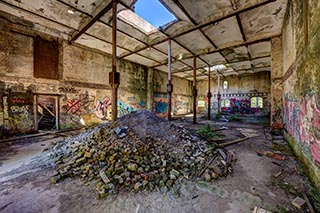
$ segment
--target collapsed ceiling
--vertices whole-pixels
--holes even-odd
[[[192,80],[194,57],[196,58],[197,80],[207,79],[207,68],[216,65],[226,65],[219,72],[225,76],[235,74],[253,73],[263,71],[271,71],[271,48],[270,39],[281,34],[282,26],[288,0],[159,0],[167,9],[176,16],[176,20],[157,29],[134,13],[133,8],[137,0],[119,0],[117,19],[117,57],[121,58],[163,71],[168,72],[167,62],[168,40],[171,39],[171,69],[174,76]],[[34,29],[56,36],[61,37],[70,41],[111,54],[112,50],[112,0],[0,0],[0,17],[9,14],[31,22]],[[212,75],[217,73],[217,69],[211,69]]]

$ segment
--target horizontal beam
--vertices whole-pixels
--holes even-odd
[[[199,29],[203,28],[215,23],[231,17],[235,15],[240,14],[262,6],[276,1],[277,0],[267,0],[240,10],[238,10],[227,15],[210,21],[204,23],[196,26],[188,30],[184,31],[172,36],[170,36],[167,38],[157,42],[149,46],[153,46],[164,42],[170,39],[173,40],[176,38],[192,32]],[[144,47],[131,52],[121,56],[118,58],[124,58],[128,56],[136,53],[143,50],[148,48],[149,47]]]
[[[98,20],[106,13],[110,10],[111,10],[112,6],[113,0],[110,3],[104,7],[101,11],[88,22],[80,31],[73,36],[72,37],[69,42],[70,43],[72,43],[77,39],[84,33]]]

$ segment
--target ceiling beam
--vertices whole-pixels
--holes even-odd
[[[170,36],[167,38],[157,42],[149,46],[153,46],[164,42],[170,39],[172,40],[180,36],[190,33],[194,31],[205,27],[215,23],[231,17],[237,14],[238,14],[249,11],[251,10],[276,1],[277,0],[266,0],[259,3],[240,10],[238,10],[227,15],[204,23],[196,26],[188,30],[184,31],[172,36]],[[144,47],[123,55],[118,58],[123,58],[136,53],[137,52],[141,51],[148,48],[149,47]]]
[[[279,34],[274,34],[274,35],[262,38],[252,40],[244,42],[239,43],[237,44],[231,45],[221,48],[216,49],[211,51],[209,51],[205,53],[198,54],[195,56],[199,56],[208,54],[212,54],[217,52],[221,53],[220,52],[224,50],[229,49],[237,48],[243,46],[250,45],[261,42],[270,41],[271,38],[279,36]],[[164,65],[168,62],[161,62],[163,63],[150,67],[153,68],[154,68],[158,66]],[[194,57],[192,56],[183,58],[184,59],[188,59]],[[233,63],[235,62],[230,62]]]
[[[242,37],[243,41],[245,42],[247,41],[243,27],[239,14],[237,14],[236,17],[237,21]],[[251,56],[251,54],[249,50],[248,45],[245,45],[245,46],[247,50],[248,55],[250,62],[251,69],[253,69],[252,61]]]
[[[84,33],[98,20],[106,13],[110,10],[111,10],[112,6],[112,2],[116,0],[113,0],[108,4],[95,16],[81,29],[75,34],[72,37],[69,42],[70,43],[72,43],[77,39]]]
[[[269,54],[267,54],[265,55],[252,58],[251,59],[251,60],[255,60],[269,57],[272,55]],[[184,68],[185,69],[178,70],[174,72],[173,73],[173,74],[176,73],[191,71],[192,71],[192,69],[188,69]],[[247,61],[250,59],[244,59],[242,60],[232,61],[231,64],[236,63]],[[198,67],[198,69],[203,69],[208,66],[201,66],[203,67]],[[217,64],[213,64],[212,66],[216,65]]]

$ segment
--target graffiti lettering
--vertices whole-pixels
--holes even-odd
[[[22,113],[22,112],[26,114],[28,113],[29,107],[28,105],[24,106],[11,106],[10,109],[12,113]]]
[[[109,117],[108,114],[108,108],[110,111],[110,106],[112,105],[111,101],[109,97],[106,97],[101,100],[97,100],[97,102],[95,110],[96,116],[101,119],[104,120]]]

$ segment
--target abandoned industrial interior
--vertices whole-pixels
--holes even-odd
[[[320,212],[320,0],[153,0],[169,13],[174,18],[156,26],[138,13],[139,0],[0,0],[0,212],[225,212],[229,213],[252,212]],[[159,10],[155,8],[149,11],[155,19],[160,20]]]

